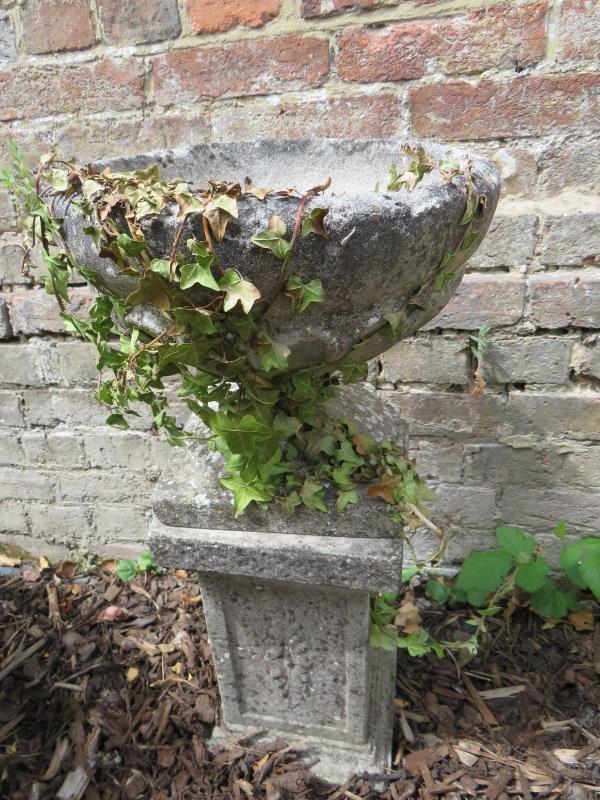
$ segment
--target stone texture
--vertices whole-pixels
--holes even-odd
[[[542,240],[541,263],[548,266],[592,265],[596,264],[600,267],[600,214],[589,213],[565,214],[565,215],[548,217],[545,221],[542,232]]]
[[[503,215],[499,214],[493,219],[487,234],[481,245],[469,262],[469,269],[494,269],[528,265],[533,258],[536,239],[537,216],[533,214],[511,215]]]
[[[394,383],[466,384],[468,380],[467,363],[467,355],[468,343],[466,337],[447,338],[443,337],[427,338],[418,337],[405,340],[396,344],[381,356],[381,369],[380,379]]]
[[[503,521],[508,524],[517,525],[540,534],[551,534],[559,520],[565,520],[569,531],[578,535],[595,535],[598,531],[598,517],[600,513],[600,492],[570,488],[533,489],[510,486],[503,493],[499,508]]]
[[[2,10],[0,13],[0,60],[4,59],[9,60],[15,58],[17,53],[14,28],[10,17],[8,11]]]
[[[54,482],[52,476],[48,474],[34,471],[30,469],[24,470],[8,467],[2,467],[0,471],[1,498],[18,501],[33,501],[43,503],[52,503],[54,499]]]
[[[498,340],[494,340],[483,359],[482,377],[489,383],[515,383],[559,385],[568,383],[570,357],[573,340],[566,337],[529,337]]]
[[[547,393],[528,393],[519,392],[510,394],[506,408],[506,416],[500,433],[504,436],[531,434],[547,438],[560,437],[576,441],[581,440],[600,441],[600,395],[591,392],[578,394],[573,392],[559,394]]]
[[[12,328],[10,322],[8,308],[5,296],[0,295],[0,340],[9,339],[13,336]]]
[[[0,425],[10,427],[23,427],[24,422],[22,407],[22,399],[14,390],[6,391],[0,390]]]
[[[436,329],[475,330],[485,324],[497,327],[515,324],[522,318],[525,304],[525,280],[521,275],[515,274],[504,275],[472,273],[465,275],[456,292],[438,315],[425,326],[425,330]]]
[[[59,545],[66,545],[73,550],[83,552],[93,547],[94,538],[92,529],[85,509],[77,506],[54,504],[49,506],[31,503],[27,509],[31,535],[52,544],[58,541]]]
[[[529,317],[533,323],[543,329],[570,328],[600,328],[600,270],[587,269],[575,271],[557,271],[546,274],[533,275],[530,279],[530,302]]]
[[[600,379],[600,352],[599,337],[595,335],[587,338],[582,344],[578,343],[574,346],[571,358],[571,366],[578,374],[598,379]]]
[[[8,232],[13,232],[16,226],[16,218],[11,197],[6,190],[0,188],[0,234]],[[0,267],[0,279],[2,275],[2,270]]]
[[[157,42],[177,37],[181,30],[177,0],[129,0],[125,3],[119,0],[96,0],[103,40],[109,44],[128,44]]]
[[[246,39],[230,43],[187,49],[179,49],[153,58],[151,62],[155,97],[156,102],[161,105],[171,105],[175,96],[180,103],[190,103],[204,98],[231,97],[243,95],[264,95],[280,90],[295,90],[322,85],[329,70],[329,48],[327,39],[309,36],[287,35],[274,38]]]
[[[565,0],[561,10],[559,34],[559,53],[562,60],[581,60],[596,61],[600,47],[600,7],[595,0]]]
[[[28,335],[33,335],[41,333],[64,333],[64,325],[60,315],[60,309],[54,297],[48,294],[42,289],[34,289],[30,291],[14,291],[6,294],[5,298],[7,302],[12,329],[15,334],[20,333]],[[86,313],[93,301],[93,296],[89,288],[83,288],[70,291],[70,303],[67,307],[67,312],[85,319]]]
[[[435,18],[392,24],[382,27],[351,27],[343,31],[339,39],[337,63],[339,76],[346,81],[368,82],[409,80],[433,73],[450,74],[480,72],[490,68],[513,69],[543,60],[545,49],[545,22],[547,10],[547,2],[536,2],[522,5],[496,5],[447,18]]]
[[[88,0],[25,0],[21,14],[21,23],[23,30],[23,46],[26,53],[39,54],[84,49],[93,46],[95,42],[95,35]]]
[[[346,11],[353,11],[373,8],[379,0],[301,0],[301,13],[303,18],[308,19],[340,13]]]
[[[212,33],[225,31],[238,26],[253,28],[258,28],[263,26],[278,15],[280,8],[280,0],[186,0],[186,12],[192,30],[196,33]]]
[[[26,278],[22,273],[23,256],[24,256],[23,250],[18,242],[10,240],[4,240],[0,239],[0,282],[3,286],[17,284],[29,283],[30,279]]]
[[[439,173],[431,173],[410,193],[377,193],[365,188],[386,175],[390,161],[397,156],[398,143],[393,141],[359,143],[312,140],[308,142],[260,142],[198,146],[151,156],[162,164],[165,175],[183,175],[201,185],[219,169],[223,179],[241,180],[249,174],[257,185],[317,185],[329,173],[338,194],[309,200],[307,209],[327,202],[329,239],[313,236],[298,239],[294,255],[294,271],[303,279],[321,278],[325,292],[325,302],[312,305],[301,317],[290,315],[289,299],[279,296],[265,315],[275,341],[288,345],[292,351],[288,361],[290,368],[337,361],[359,344],[349,357],[358,361],[368,360],[390,346],[384,314],[390,311],[400,312],[403,335],[409,335],[431,319],[448,300],[464,272],[464,263],[484,236],[494,211],[500,189],[498,174],[488,161],[474,156],[477,191],[487,198],[485,213],[472,224],[477,239],[457,260],[454,279],[442,289],[433,289],[433,281],[444,253],[457,251],[465,231],[460,223],[465,207],[465,190],[456,182],[444,184]],[[238,200],[239,218],[216,249],[223,263],[244,264],[245,275],[258,286],[264,298],[273,294],[277,277],[271,253],[250,243],[252,234],[266,227],[271,216],[277,213],[292,230],[298,201],[289,197],[268,197],[263,203],[248,195]],[[91,239],[82,234],[80,212],[58,204],[65,217],[65,229],[70,248],[81,264],[97,272],[99,283],[124,296],[135,289],[136,278],[117,274],[113,261],[100,258]],[[153,257],[169,255],[178,226],[175,208],[168,208],[157,217],[149,218],[144,232]],[[130,169],[151,160],[142,158],[109,161],[114,169]],[[155,314],[147,330],[154,335],[169,323]],[[498,298],[498,322],[514,320],[510,308],[500,311],[502,297]],[[434,159],[446,155],[448,149],[427,145]],[[375,248],[378,255],[378,270],[369,269]],[[199,231],[197,218],[190,217],[190,231]],[[479,301],[483,301],[489,287],[481,285]],[[464,163],[466,152],[452,151]],[[137,325],[146,325],[137,308]],[[200,290],[198,301],[207,295]]]

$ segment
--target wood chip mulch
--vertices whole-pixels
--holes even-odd
[[[388,774],[355,776],[343,786],[332,786],[316,778],[292,744],[233,737],[209,749],[207,741],[219,712],[219,697],[198,587],[194,577],[183,572],[139,579],[124,585],[115,577],[110,564],[80,576],[68,562],[55,571],[42,564],[0,577],[0,798],[10,800],[206,800],[368,799],[481,800],[597,800],[600,796],[600,624],[589,611],[577,627],[570,622],[548,628],[524,609],[490,623],[490,636],[476,657],[456,659],[414,659],[400,653],[397,682],[395,764]],[[467,634],[466,613],[437,608],[420,599],[425,625],[446,639]]]

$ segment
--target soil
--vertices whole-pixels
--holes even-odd
[[[54,572],[43,563],[0,578],[0,798],[11,800],[188,800],[220,798],[238,800],[285,800],[291,798],[342,800],[359,798],[448,800],[537,798],[590,800],[600,797],[600,624],[588,610],[568,622],[550,627],[524,609],[510,608],[511,613],[489,621],[489,634],[476,657],[415,659],[400,651],[395,705],[397,725],[394,766],[388,774],[355,776],[343,786],[332,786],[316,778],[292,744],[234,737],[211,749],[206,743],[219,712],[218,691],[197,581],[185,572],[136,578],[131,584],[120,583],[110,562],[88,574],[76,575],[74,565],[67,563]],[[468,612],[453,611],[428,603],[417,591],[417,601],[427,629],[445,639],[466,637]]]

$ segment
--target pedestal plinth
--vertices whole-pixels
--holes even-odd
[[[290,518],[273,509],[254,509],[234,520],[229,495],[219,488],[220,457],[194,442],[184,450],[176,450],[156,492],[149,540],[159,565],[198,570],[222,700],[221,731],[262,727],[269,735],[300,743],[307,755],[320,757],[315,771],[331,781],[344,781],[351,772],[381,771],[390,765],[396,654],[368,647],[370,593],[397,590],[402,562],[401,542],[395,537],[383,502],[364,498],[361,504],[340,514],[302,511]],[[376,394],[365,387],[349,387],[335,405],[338,417],[353,421],[357,428],[379,438],[392,438],[404,446],[404,429]]]

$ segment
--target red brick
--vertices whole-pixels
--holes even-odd
[[[395,81],[419,78],[428,73],[441,72],[446,74],[479,72],[494,67],[505,68],[530,64],[543,59],[545,50],[545,20],[547,9],[547,2],[535,2],[523,6],[505,5],[474,11],[447,19],[441,18],[402,23],[381,28],[353,27],[343,32],[339,41],[338,72],[343,80],[356,82]]]
[[[569,327],[600,328],[600,270],[587,270],[560,271],[532,276],[530,280],[530,318],[539,328],[552,329]]]
[[[213,138],[236,141],[255,138],[281,138],[298,139],[316,136],[350,139],[377,138],[393,138],[401,134],[402,104],[400,99],[393,94],[381,94],[348,97],[338,96],[325,99],[294,102],[282,101],[276,105],[260,103],[214,107],[212,114]]]
[[[408,93],[413,134],[448,139],[490,139],[510,137],[547,135],[579,126],[598,129],[600,122],[598,103],[600,88],[600,74],[589,73],[580,75],[563,74],[557,75],[516,77],[510,81],[485,80],[475,84],[464,82],[438,83],[413,89]]]
[[[302,17],[306,19],[324,16],[328,16],[342,12],[354,10],[370,9],[375,6],[375,0],[302,0],[301,9]]]
[[[595,0],[564,0],[560,18],[559,51],[560,57],[565,60],[597,60],[600,49],[600,4]]]
[[[205,98],[268,94],[286,89],[291,90],[321,85],[329,71],[329,48],[327,39],[294,35],[287,35],[282,37],[246,40],[220,45],[173,51],[152,59],[152,72],[154,80],[156,102],[161,105],[190,102]]]
[[[102,31],[103,39],[110,44],[126,43],[144,43],[161,41],[178,36],[181,30],[177,0],[117,0],[97,0],[98,10]]]
[[[87,0],[27,0],[22,10],[21,22],[23,30],[23,47],[27,53],[44,53],[83,49],[93,46],[95,42],[95,34]]]
[[[211,33],[225,31],[239,25],[252,28],[258,28],[275,18],[278,14],[280,9],[280,0],[187,0],[186,9],[187,15],[191,28],[197,33]]]
[[[140,108],[143,103],[144,71],[142,61],[135,59],[116,61],[106,59],[96,62],[61,64],[50,63],[43,66],[29,66],[0,72],[0,120],[7,120],[43,116],[62,113],[113,111]]]

